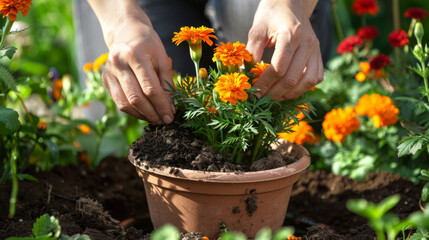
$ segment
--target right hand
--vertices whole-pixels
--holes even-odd
[[[172,122],[174,117],[174,106],[172,98],[164,89],[171,89],[166,82],[167,80],[173,87],[171,64],[164,47],[158,35],[155,31],[146,15],[142,11],[141,15],[137,14],[127,15],[122,17],[118,24],[109,27],[109,31],[105,32],[105,39],[109,49],[109,56],[102,75],[103,83],[119,109],[124,112],[138,118],[158,124],[168,124]]]

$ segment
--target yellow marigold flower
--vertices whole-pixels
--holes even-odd
[[[18,12],[21,11],[23,16],[27,16],[28,12],[30,8],[28,7],[32,4],[31,0],[0,0],[0,12],[3,16],[3,18],[7,16],[8,16],[10,21],[15,21],[17,16]]]
[[[204,26],[198,27],[197,28],[193,27],[189,27],[185,26],[180,28],[180,32],[174,32],[174,36],[172,40],[178,46],[181,42],[186,41],[195,45],[199,42],[197,41],[202,41],[206,42],[209,46],[212,46],[213,42],[210,38],[217,39],[217,37],[210,33],[214,33],[214,31],[212,28],[208,28]]]
[[[215,90],[219,95],[221,100],[225,102],[229,102],[234,105],[240,100],[247,100],[248,94],[244,91],[251,88],[250,82],[246,82],[249,78],[243,74],[237,73],[233,73],[231,74],[227,74],[221,75],[215,85]]]
[[[369,62],[361,62],[360,64],[360,68],[362,72],[366,75],[368,75],[370,73],[371,67]]]
[[[219,59],[222,63],[222,64],[226,66],[235,65],[240,66],[243,64],[243,60],[247,61],[248,62],[252,61],[252,56],[250,52],[246,49],[246,45],[241,43],[237,41],[237,42],[233,44],[229,42],[225,44],[222,41],[221,45],[217,44],[216,45],[214,56],[212,60],[216,63],[216,59]]]
[[[299,125],[295,124],[292,127],[292,132],[282,132],[278,133],[278,137],[287,141],[302,145],[305,143],[314,143],[316,139],[315,135],[314,130],[311,125],[310,125],[305,121],[301,121],[300,120]]]
[[[93,64],[90,62],[89,62],[85,64],[83,68],[84,72],[87,72],[93,69]]]
[[[368,115],[373,121],[376,128],[390,125],[395,124],[398,120],[399,109],[395,106],[391,98],[378,94],[374,94],[370,95],[366,94],[360,98],[358,103],[355,108],[356,109],[356,113],[362,116]]]
[[[356,80],[360,82],[361,82],[365,81],[366,77],[365,73],[363,72],[358,72],[355,76]]]
[[[262,74],[265,70],[270,64],[265,63],[263,62],[259,62],[261,63],[257,63],[254,68],[251,69],[250,72],[255,74],[255,78],[252,80],[252,84],[257,81]]]
[[[89,126],[85,124],[81,124],[78,126],[82,133],[86,134],[90,134],[91,132],[91,130]]]
[[[94,61],[93,66],[93,70],[95,71],[99,71],[101,66],[106,63],[106,62],[108,58],[108,53],[105,53],[101,55]]]
[[[345,109],[340,108],[338,109],[334,109],[325,115],[324,122],[323,120],[322,126],[324,130],[324,133],[327,139],[333,141],[337,142],[341,142],[345,140],[346,136],[347,136],[352,132],[359,129],[360,122],[355,112],[353,107],[348,107]]]

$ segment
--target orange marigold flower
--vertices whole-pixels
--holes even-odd
[[[90,62],[89,62],[85,64],[83,68],[84,72],[87,72],[93,69],[93,64]]]
[[[247,61],[248,62],[252,61],[252,56],[250,52],[246,49],[246,45],[237,41],[237,42],[233,43],[233,44],[229,42],[225,44],[222,41],[221,45],[217,44],[216,45],[213,61],[214,62],[218,59],[226,66],[235,65],[240,66],[243,64],[243,60]]]
[[[326,114],[324,120],[322,124],[326,138],[331,141],[340,142],[344,141],[347,136],[352,132],[359,129],[360,122],[355,112],[353,107],[347,107],[346,109],[338,108],[333,110]]]
[[[300,121],[299,124],[295,124],[291,127],[292,132],[281,132],[277,134],[279,138],[291,142],[301,145],[305,143],[310,143],[310,144],[314,143],[316,139],[315,135],[314,130],[311,125],[310,125],[305,121]]]
[[[314,86],[310,88],[309,91],[313,91],[319,89],[315,86]]]
[[[93,66],[94,71],[99,71],[101,66],[106,63],[106,62],[108,58],[108,53],[105,53],[101,55],[94,61]]]
[[[3,18],[7,16],[8,16],[10,21],[15,21],[17,17],[18,12],[21,11],[23,16],[27,16],[28,12],[30,8],[28,7],[32,4],[31,0],[0,0],[0,12],[3,16]]]
[[[82,133],[86,134],[90,134],[91,133],[91,129],[88,125],[84,124],[81,124],[78,126]]]
[[[61,97],[61,92],[63,88],[63,84],[62,79],[57,79],[53,81],[53,84],[52,95],[55,101],[58,101]]]
[[[356,113],[362,116],[368,115],[373,121],[376,128],[390,125],[395,124],[398,120],[399,109],[395,106],[391,98],[387,96],[385,96],[378,94],[374,94],[370,95],[366,94],[360,98],[358,103],[355,108],[356,109]]]
[[[366,75],[368,75],[370,73],[371,67],[370,63],[368,62],[361,62],[360,64],[360,68],[362,72]]]
[[[176,45],[180,45],[179,44],[184,41],[187,41],[195,45],[196,44],[200,41],[204,41],[205,42],[210,46],[212,46],[213,42],[210,38],[217,39],[217,37],[210,33],[214,33],[214,31],[212,28],[208,28],[204,26],[198,27],[197,28],[193,27],[189,27],[185,26],[180,28],[180,32],[174,32],[174,36],[172,40]]]
[[[250,71],[250,72],[255,74],[255,78],[252,80],[252,84],[256,82],[262,74],[270,64],[265,63],[263,62],[259,62],[261,63],[257,63]]]
[[[205,236],[201,238],[204,240],[209,240],[209,238]]]
[[[47,129],[47,123],[43,121],[40,121],[39,123],[38,121],[37,128],[36,127],[37,131],[41,132],[45,132]]]
[[[365,81],[366,77],[365,73],[361,72],[358,72],[355,76],[356,80],[360,82],[361,82]]]
[[[249,79],[246,75],[238,73],[234,73],[228,74],[221,75],[215,85],[215,90],[219,95],[221,100],[225,102],[229,102],[234,105],[240,100],[247,100],[248,94],[244,91],[251,88],[250,84],[247,80]]]
[[[292,235],[289,235],[288,238],[288,240],[301,240],[302,238],[301,237],[297,237]]]
[[[398,31],[391,32],[388,37],[388,39],[392,47],[402,47],[409,44],[409,41],[408,36],[406,32],[402,30],[398,30]]]
[[[366,14],[370,14],[374,16],[378,13],[379,9],[378,3],[374,0],[354,0],[352,4],[352,10],[355,14],[360,15]]]

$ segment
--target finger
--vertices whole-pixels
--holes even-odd
[[[135,117],[143,120],[147,120],[144,116],[133,107],[129,104],[128,100],[125,95],[121,88],[119,81],[114,76],[109,74],[107,70],[107,67],[103,72],[103,78],[102,76],[104,86],[109,93],[119,109],[122,111]]]
[[[144,94],[150,102],[157,114],[162,120],[164,123],[168,124],[173,121],[173,111],[171,105],[158,77],[155,71],[153,63],[151,57],[148,55],[137,55],[133,54],[130,57],[130,66],[136,76],[139,83]],[[165,73],[163,73],[163,77],[165,77]]]
[[[298,48],[294,54],[293,59],[288,67],[287,72],[279,81],[274,84],[266,94],[267,95],[271,95],[273,100],[278,100],[282,98],[288,92],[295,96],[294,89],[296,89],[300,81],[303,77],[304,69],[308,62],[310,54],[312,54],[315,47],[315,45],[311,43],[302,43]],[[311,69],[311,74],[318,73],[317,58],[311,63],[315,62],[310,66],[316,69]],[[308,65],[307,67],[309,71],[310,70]],[[317,78],[317,74],[315,77]]]
[[[115,77],[117,78],[121,88],[129,104],[148,119],[148,121],[158,124],[162,124],[162,120],[155,110],[151,103],[145,95],[140,84],[132,70],[125,62],[120,60],[117,54],[112,54],[112,70]],[[121,105],[127,111],[129,110],[127,105]],[[125,112],[121,107],[120,110]]]
[[[306,92],[311,88],[316,85],[323,80],[323,63],[320,54],[320,48],[315,47],[312,52],[310,56],[306,65],[306,69],[302,78],[299,82],[295,87],[288,90],[283,96],[283,100],[291,99],[296,98],[300,96]]]
[[[173,80],[172,77],[172,67],[171,62],[167,59],[169,58],[160,58],[160,60],[158,64],[159,68],[159,77],[161,81],[161,85],[163,89],[174,90],[169,86],[174,86]],[[175,109],[174,105],[173,94],[172,92],[168,92],[164,90],[164,93],[169,101],[173,114],[175,113]]]
[[[259,88],[260,90],[259,95],[265,95],[272,86],[280,79],[285,75],[290,64],[294,53],[298,45],[292,42],[289,34],[282,33],[278,35],[276,41],[275,48],[270,66],[264,71],[258,80],[254,85],[255,88]]]
[[[261,60],[264,50],[268,43],[268,40],[266,40],[266,33],[264,33],[262,29],[252,28],[249,32],[248,37],[248,41],[246,47],[249,52],[253,54],[253,58],[255,62],[259,62]]]

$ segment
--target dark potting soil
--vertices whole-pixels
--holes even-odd
[[[135,168],[127,159],[107,158],[94,170],[84,165],[76,166],[56,167],[50,172],[36,172],[31,169],[27,172],[33,174],[39,182],[21,181],[18,197],[16,216],[12,219],[7,218],[11,184],[0,185],[0,240],[13,236],[30,236],[33,222],[42,214],[47,213],[58,218],[62,228],[62,233],[70,236],[79,233],[89,235],[92,240],[104,240],[117,239],[132,240],[147,239],[148,235],[153,229],[149,217],[142,180],[138,177]],[[377,202],[393,194],[401,194],[401,200],[392,212],[403,218],[414,212],[419,210],[418,201],[422,185],[416,185],[396,174],[385,172],[369,174],[365,181],[357,181],[322,171],[314,171],[306,170],[294,186],[288,208],[288,212],[284,226],[295,226],[296,236],[301,236],[305,239],[346,239],[374,239],[375,234],[366,224],[366,220],[348,211],[345,206],[347,200],[357,198],[364,198],[373,202]],[[182,239],[194,239],[198,234],[190,233]]]
[[[232,172],[255,171],[271,169],[285,166],[296,161],[293,156],[283,155],[276,151],[272,152],[268,157],[255,161],[252,165],[236,164],[231,161],[227,158],[213,152],[213,149],[204,142],[196,137],[193,133],[192,129],[182,127],[178,116],[173,123],[168,125],[148,125],[145,129],[145,135],[139,139],[131,146],[132,152],[135,157],[137,162],[141,165],[145,162],[151,167],[156,167],[167,166],[188,169],[216,172]]]

